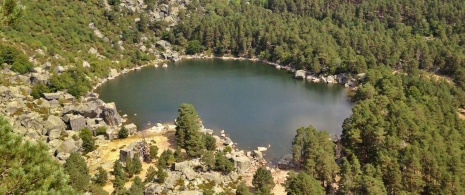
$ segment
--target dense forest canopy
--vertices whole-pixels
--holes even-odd
[[[185,46],[185,40],[198,40],[209,51],[219,55],[228,54],[260,58],[309,70],[315,73],[332,74],[341,72],[362,73],[371,68],[386,66],[396,70],[409,71],[413,69],[419,69],[447,74],[453,77],[456,84],[465,88],[465,46],[465,26],[462,21],[465,16],[465,9],[461,1],[379,1],[331,1],[325,0],[315,1],[272,0],[266,1],[201,1],[202,8],[192,5],[189,10],[189,17],[180,17],[183,19],[175,28],[172,35],[167,37],[171,41]]]

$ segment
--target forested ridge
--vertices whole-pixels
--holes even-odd
[[[313,1],[272,0],[264,1],[201,1],[202,7],[190,6],[189,17],[182,17],[182,21],[175,28],[169,40],[182,45],[184,39],[197,40],[208,50],[219,55],[228,54],[260,58],[306,69],[315,73],[332,74],[341,72],[362,73],[371,68],[387,66],[393,69],[406,71],[416,69],[438,72],[452,76],[457,85],[464,87],[465,72],[464,65],[464,39],[465,31],[462,18],[465,18],[465,9],[461,1],[384,1]]]

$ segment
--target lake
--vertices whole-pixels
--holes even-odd
[[[291,152],[291,144],[297,128],[304,126],[312,125],[319,130],[325,130],[332,134],[340,134],[343,120],[351,115],[352,104],[347,96],[348,90],[338,84],[331,85],[315,83],[293,79],[291,74],[260,62],[212,59],[191,59],[168,64],[168,68],[150,66],[120,76],[104,84],[95,90],[105,102],[115,102],[121,115],[128,114],[128,122],[137,124],[139,130],[147,128],[147,123],[168,122],[173,122],[177,115],[178,106],[182,103],[189,103],[194,105],[206,128],[213,129],[217,135],[223,129],[241,149],[254,149],[258,146],[271,146],[265,154],[265,158],[275,162],[282,156]]]

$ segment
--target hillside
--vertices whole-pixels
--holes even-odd
[[[465,5],[460,0],[442,1],[403,1],[393,0],[369,1],[223,0],[132,0],[26,1],[22,15],[9,9],[16,1],[2,0],[0,35],[0,85],[0,113],[8,118],[12,129],[1,119],[2,131],[14,132],[27,140],[48,142],[48,147],[40,144],[39,152],[49,151],[55,159],[63,163],[75,152],[86,153],[94,150],[93,141],[102,143],[118,136],[122,122],[115,105],[101,101],[96,94],[89,93],[94,86],[139,66],[178,60],[184,55],[205,56],[232,56],[258,59],[283,65],[292,70],[304,70],[304,75],[326,76],[346,73],[351,79],[363,74],[362,79],[357,79],[353,113],[342,125],[343,131],[338,141],[331,142],[328,135],[311,127],[299,129],[293,143],[293,158],[290,164],[299,174],[290,173],[284,187],[289,194],[465,194],[465,124],[457,113],[465,107]],[[202,164],[203,168],[222,178],[217,185],[206,180],[198,185],[189,184],[190,170],[166,168],[176,160],[166,151],[166,162],[157,164],[170,175],[170,188],[160,180],[165,172],[159,171],[146,182],[147,192],[191,190],[210,192],[214,188],[219,192],[224,188],[226,193],[231,193],[240,188],[239,177],[228,162],[257,157],[258,153],[250,156],[238,151],[204,152],[205,147],[200,139],[183,147],[191,159],[185,162],[200,166],[197,157],[206,156],[220,161],[220,165]],[[101,192],[89,179],[81,187],[67,164],[65,173],[72,177],[57,181],[61,187],[67,183],[80,192],[87,191],[97,194]],[[111,181],[119,194],[130,193],[124,187],[128,170],[118,172],[115,167]],[[275,185],[263,186],[254,182],[256,193],[267,194]],[[452,83],[439,79],[431,79],[431,74],[441,74],[452,78]],[[144,185],[134,179],[130,189],[141,191]],[[0,181],[10,181],[13,190],[15,180],[1,174]],[[0,154],[12,155],[6,147],[0,147]],[[34,170],[17,177],[29,178],[27,174],[41,175]],[[44,192],[53,192],[53,185],[42,187]],[[175,154],[178,161],[183,153],[180,147]],[[20,16],[17,21],[7,17],[12,13]],[[7,138],[15,139],[15,145],[20,145],[17,137],[8,134]],[[200,147],[193,156],[189,147]],[[11,162],[1,161],[0,166],[9,167]],[[203,139],[204,135],[199,135],[195,127],[192,134]],[[198,118],[188,123],[195,126]],[[222,175],[211,170],[222,170]],[[93,137],[91,131],[99,136]]]

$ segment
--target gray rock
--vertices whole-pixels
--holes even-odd
[[[333,76],[329,75],[331,76],[328,76],[326,80],[328,84],[329,83],[336,83],[336,81]]]
[[[48,144],[50,148],[56,150],[63,142],[63,141],[59,139],[56,139],[49,141]]]
[[[68,159],[69,158],[71,154],[69,153],[59,152],[61,153],[58,153],[56,157],[60,160],[64,161]]]
[[[110,69],[109,75],[110,77],[114,77],[118,76],[118,73],[116,69]]]
[[[18,101],[15,101],[7,103],[7,106],[6,111],[11,114],[12,114],[16,112],[22,107]]]
[[[181,171],[190,167],[190,162],[188,161],[184,161],[182,162],[178,162],[174,163],[173,168],[176,171]]]
[[[171,47],[170,43],[164,40],[160,40],[156,42],[156,46],[165,49],[171,48]]]
[[[113,103],[107,103],[104,108],[103,111],[103,118],[107,125],[112,126],[117,126],[121,125],[121,117],[117,111],[115,103],[111,102]]]
[[[89,102],[77,105],[77,106],[72,104],[70,105],[65,106],[63,110],[63,114],[78,114],[84,116],[82,117],[91,118],[95,118],[101,115],[102,111],[98,103],[94,101],[90,102]]]
[[[137,131],[137,127],[134,123],[130,123],[132,124],[124,125],[124,126],[128,131],[131,135],[136,133]]]
[[[224,145],[228,146],[232,146],[233,144],[232,140],[228,137],[226,137],[224,143]]]
[[[79,115],[72,115],[69,119],[69,125],[70,123],[71,130],[78,131],[86,127],[86,121],[84,117]]]
[[[173,195],[198,195],[202,194],[202,192],[197,190],[185,190],[187,191],[182,191],[174,192]]]
[[[58,100],[60,96],[62,93],[58,92],[56,93],[43,93],[43,97],[47,100]]]
[[[43,125],[45,130],[49,131],[52,130],[65,130],[66,128],[66,124],[62,121],[60,117],[52,115],[49,115],[48,119],[45,121]]]
[[[145,195],[157,195],[162,194],[164,188],[161,185],[153,183],[149,183],[144,192]]]
[[[306,77],[306,72],[303,70],[297,70],[295,73],[294,78],[299,79],[305,79]]]
[[[76,146],[80,144],[75,142],[78,142],[71,139],[66,139],[57,149],[57,153],[66,153],[70,154],[71,153],[76,152],[80,149],[78,148],[80,147]]]
[[[49,76],[50,75],[37,73],[32,73],[31,77],[29,78],[32,84],[34,84],[34,85],[39,83],[48,84]]]
[[[189,168],[185,168],[181,171],[184,176],[185,176],[187,180],[192,181],[199,176],[198,175],[191,167],[187,167]]]
[[[221,178],[221,174],[218,172],[204,172],[206,173],[201,173],[200,176],[201,177],[205,180],[213,181],[217,184],[221,184],[222,182]]]
[[[263,154],[259,151],[257,150],[253,150],[253,156],[257,159],[262,159],[263,158]]]
[[[28,129],[27,134],[26,132],[25,137],[27,137],[34,140],[38,138],[39,136],[39,135],[36,131],[32,129]]]
[[[293,162],[292,158],[292,154],[286,154],[288,155],[284,155],[278,162],[278,166],[280,169],[284,169],[293,168],[294,166],[292,160]]]
[[[54,70],[56,73],[62,73],[66,71],[66,68],[63,66],[56,66]]]
[[[48,134],[48,137],[49,141],[54,140],[60,138],[61,134],[62,131],[60,130],[53,129],[55,130],[51,130]]]
[[[241,173],[244,173],[249,170],[252,164],[250,159],[248,157],[244,156],[235,156],[232,158],[236,166],[236,170]]]

